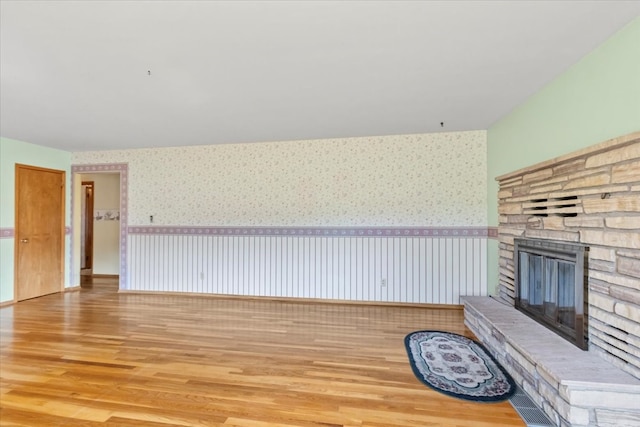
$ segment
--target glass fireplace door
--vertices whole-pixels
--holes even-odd
[[[583,307],[584,298],[583,287],[585,248],[581,245],[530,239],[515,239],[516,256],[514,260],[516,293],[515,304],[516,308],[568,339],[582,349],[586,349]]]

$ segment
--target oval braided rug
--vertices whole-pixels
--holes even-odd
[[[489,402],[497,402],[509,399],[516,392],[516,386],[514,380],[498,363],[482,345],[466,337],[456,334],[440,331],[417,331],[405,336],[405,344],[413,372],[420,381],[437,391],[457,398],[474,401]]]

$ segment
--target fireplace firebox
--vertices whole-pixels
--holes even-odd
[[[515,307],[522,312],[582,349],[587,350],[586,321],[584,304],[585,298],[585,256],[588,250],[585,245],[540,239],[516,238],[514,251],[515,285]]]

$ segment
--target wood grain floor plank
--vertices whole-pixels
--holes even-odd
[[[428,329],[449,331],[472,336],[464,326],[462,310],[454,309],[340,304],[315,302],[146,294],[118,293],[113,279],[101,279],[77,292],[51,295],[0,308],[0,426],[121,426],[302,427],[525,426],[508,402],[492,404],[459,401],[428,389],[414,377],[402,341],[409,332]]]

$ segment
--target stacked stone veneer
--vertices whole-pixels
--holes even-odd
[[[588,361],[572,356],[576,365],[584,363],[584,368],[593,375],[596,385],[585,388],[598,393],[587,395],[574,394],[574,399],[563,396],[567,390],[562,365],[551,373],[538,367],[535,352],[519,351],[523,348],[517,341],[529,337],[528,329],[521,330],[523,337],[505,337],[481,310],[470,309],[465,301],[465,321],[481,340],[493,343],[494,351],[503,352],[502,361],[513,366],[508,367],[548,414],[561,425],[640,425],[640,415],[611,405],[610,417],[605,416],[607,405],[614,403],[615,395],[608,393],[615,389],[615,384],[599,388],[598,371],[609,372],[611,367],[628,374],[640,385],[640,131],[499,177],[499,274],[498,299],[514,312],[517,322],[527,322],[531,330],[543,327],[514,310],[514,237],[525,237],[582,243],[589,247],[586,274],[587,327],[589,342]],[[561,358],[575,353],[572,344],[551,346],[543,340],[535,344],[541,346],[538,353],[553,354]],[[602,407],[599,422],[593,409],[578,411],[576,404],[581,400],[597,400]],[[640,396],[633,391],[633,395],[640,412]],[[592,356],[596,356],[601,365],[593,366]]]
[[[603,357],[640,379],[640,132],[597,145],[575,153],[499,177],[499,297],[510,304],[514,304],[514,238],[520,236],[582,243],[588,246],[588,324],[589,350],[597,352]],[[543,211],[548,217],[538,216]]]

